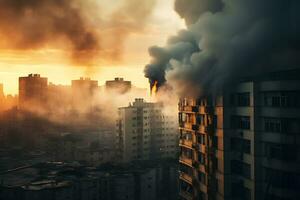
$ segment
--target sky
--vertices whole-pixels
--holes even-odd
[[[19,49],[2,46],[0,33],[0,83],[4,83],[4,90],[5,94],[17,94],[18,90],[18,77],[22,76],[26,76],[31,73],[38,73],[44,77],[48,77],[48,81],[57,84],[70,85],[72,79],[76,79],[80,77],[89,77],[99,81],[99,85],[104,84],[106,80],[110,80],[116,77],[123,77],[127,80],[131,80],[135,86],[148,88],[149,84],[143,73],[144,67],[149,61],[148,48],[153,45],[164,45],[169,35],[175,35],[181,29],[185,27],[184,22],[173,9],[174,0],[158,0],[155,4],[141,28],[141,30],[131,32],[126,36],[122,45],[122,57],[114,60],[114,57],[106,58],[99,58],[97,63],[87,67],[83,64],[76,65],[72,64],[67,56],[68,52],[57,47],[49,46],[45,45],[41,48],[35,48]],[[100,6],[103,13],[104,19],[106,13],[110,13],[114,8],[114,3],[110,0],[101,0]],[[102,41],[106,42],[105,38],[101,37]],[[13,33],[10,39],[14,40]],[[117,3],[123,0],[116,0]]]

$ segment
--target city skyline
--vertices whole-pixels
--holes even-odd
[[[53,81],[49,80],[49,77],[36,73],[31,73],[27,74],[23,74],[25,75],[23,76],[16,77],[17,87],[15,92],[13,93],[8,93],[6,87],[7,83],[6,85],[5,82],[0,82],[0,83],[2,86],[3,92],[5,96],[10,95],[19,95],[19,86],[18,82],[19,78],[26,77],[30,75],[38,75],[44,77],[48,79],[48,85],[63,86],[67,86],[71,87],[72,85],[72,81],[76,80],[85,79],[97,80],[98,82],[98,87],[105,87],[107,81],[114,81],[117,79],[123,79],[124,81],[128,81],[132,83],[132,80],[124,78],[121,76],[112,76],[112,78],[108,79],[95,79],[87,76],[83,76],[75,77],[69,80],[65,80],[66,82],[61,83],[51,82]],[[132,86],[137,88],[144,89],[148,91],[147,94],[150,92],[149,85],[149,83],[146,84],[146,87],[138,87],[138,84],[134,84],[133,82]]]
[[[84,64],[76,64],[70,63],[67,50],[58,45],[51,46],[47,45],[41,47],[30,49],[15,49],[4,46],[0,41],[0,82],[6,85],[5,90],[5,94],[16,94],[18,89],[17,84],[16,77],[24,76],[30,73],[37,73],[48,77],[50,82],[54,82],[58,84],[66,84],[72,79],[82,76],[88,76],[94,79],[103,80],[111,79],[115,77],[123,77],[132,81],[136,86],[148,88],[148,80],[144,78],[143,71],[144,66],[150,59],[147,48],[152,45],[165,45],[168,36],[174,34],[179,30],[185,27],[184,22],[176,13],[173,8],[174,0],[157,1],[153,0],[147,0],[144,4],[150,4],[149,13],[143,24],[142,28],[138,31],[134,30],[124,37],[123,44],[113,44],[116,46],[120,45],[122,49],[122,55],[120,59],[103,58],[103,55],[95,59],[97,61],[90,66],[90,63]],[[106,16],[101,16],[103,20],[109,20],[109,13],[118,8],[121,1],[116,2],[98,1],[92,1],[97,3],[99,7],[106,10]],[[134,0],[127,0],[123,2],[130,4]],[[136,40],[142,40],[142,43],[137,43]],[[110,47],[106,45],[105,47],[108,51]]]

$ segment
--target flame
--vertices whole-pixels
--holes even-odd
[[[152,86],[151,91],[151,96],[156,94],[157,92],[157,88],[158,90],[157,86],[158,82],[156,80]]]

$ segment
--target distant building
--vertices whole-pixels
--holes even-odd
[[[68,163],[55,162],[41,163],[34,165],[21,167],[0,173],[0,199],[11,200],[38,200],[42,199],[49,200],[124,200],[171,200],[176,199],[178,189],[176,186],[177,181],[171,178],[176,177],[177,169],[176,161],[168,161],[164,163],[133,163],[129,165],[117,166],[111,165],[101,166],[97,168],[85,166],[78,163],[66,164]]]
[[[34,105],[35,106],[42,106],[45,104],[47,92],[47,86],[48,82],[47,78],[42,77],[38,74],[30,74],[26,77],[20,77],[19,80],[19,105],[20,109],[26,109],[26,106],[30,105],[30,106]]]
[[[3,84],[0,83],[0,111],[2,111],[4,109],[5,105],[4,106],[5,102],[5,98],[3,90]]]
[[[132,87],[131,82],[132,81],[126,81],[122,78],[115,78],[114,80],[106,81],[105,88],[106,92],[114,92],[118,93],[123,94],[130,91]]]
[[[0,99],[3,98],[4,98],[3,84],[0,83]]]
[[[180,135],[180,199],[227,200],[295,200],[300,199],[299,187],[300,183],[300,139],[299,135],[300,129],[300,81],[299,70],[291,70],[293,71],[277,72],[243,80],[233,86],[224,88],[223,94],[217,97],[207,96],[196,98],[183,98],[180,102],[179,111]]]
[[[72,93],[71,86],[67,85],[56,85],[50,82],[48,86],[48,95],[47,93],[48,102],[49,108],[50,106],[49,112],[54,112],[53,114],[57,116],[62,113],[64,114],[71,110],[72,108]],[[53,108],[57,108],[57,105],[60,105],[59,109],[60,113],[57,112],[57,109],[53,109]]]
[[[148,103],[141,99],[137,99],[132,104],[127,107],[119,108],[119,118],[117,121],[117,138],[120,155],[123,162],[129,162],[133,160],[145,160],[163,158],[175,158],[177,154],[178,131],[176,118],[163,113],[163,105],[159,103]]]
[[[94,80],[92,80],[89,78],[84,78],[82,77],[78,80],[72,80],[72,89],[79,93],[83,92],[87,92],[85,93],[92,95],[98,87],[98,81]]]
[[[98,89],[98,81],[94,80],[89,79],[91,78],[84,78],[82,77],[78,80],[72,80],[72,98],[73,106],[77,109],[85,111],[88,109],[91,109],[93,104],[93,98],[95,94]]]

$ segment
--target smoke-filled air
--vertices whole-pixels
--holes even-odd
[[[297,12],[300,7],[300,2],[295,0],[191,0],[176,0],[175,5],[176,12],[185,20],[187,28],[170,37],[165,47],[153,46],[149,48],[149,53],[152,58],[150,62],[145,68],[145,77],[149,78],[150,84],[153,85],[156,81],[158,86],[167,85],[180,94],[193,96],[208,92],[215,93],[221,90],[224,84],[228,84],[233,81],[239,76],[246,76],[282,68],[289,69],[300,65],[299,55],[300,45],[299,37],[300,29],[300,18]]]
[[[142,30],[155,4],[155,0],[145,0],[141,1],[135,0],[128,0],[111,3],[112,10],[102,8],[103,3],[96,0],[41,0],[0,0],[0,47],[6,49],[27,51],[28,50],[48,48],[59,49],[65,51],[73,65],[91,65],[96,64],[98,58],[104,58],[114,60],[122,59],[123,47],[124,41],[130,33],[137,32]]]

